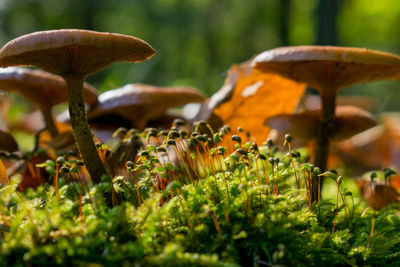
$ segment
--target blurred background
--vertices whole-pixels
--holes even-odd
[[[4,0],[0,0],[0,46],[21,35],[36,31],[66,28],[76,28],[127,34],[141,38],[151,44],[157,51],[156,56],[146,62],[135,64],[118,63],[87,79],[92,84],[101,91],[119,87],[127,83],[140,82],[163,86],[174,85],[189,85],[199,89],[210,95],[220,89],[227,71],[232,64],[242,62],[265,50],[281,46],[318,44],[363,47],[396,53],[400,54],[400,2],[396,0],[304,0],[300,1],[288,0],[185,0]],[[355,87],[340,93],[351,95],[369,95],[377,99],[378,105],[374,108],[374,112],[399,110],[400,88],[399,81],[383,81]],[[18,96],[13,96],[20,104]]]

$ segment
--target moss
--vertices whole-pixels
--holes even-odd
[[[237,157],[225,155],[226,160],[216,164],[207,155],[207,147],[187,153],[183,151],[175,163],[167,165],[161,158],[161,153],[153,146],[135,156],[127,155],[133,162],[120,161],[122,166],[128,165],[128,174],[117,176],[113,179],[104,179],[95,185],[88,185],[75,179],[82,173],[81,164],[68,156],[62,166],[72,171],[60,174],[58,198],[54,186],[47,184],[23,193],[17,191],[18,179],[13,177],[9,185],[0,188],[0,257],[1,265],[13,266],[28,265],[81,265],[94,264],[102,266],[139,264],[145,266],[219,266],[280,265],[312,266],[327,265],[399,265],[400,238],[399,234],[400,220],[395,210],[389,207],[376,213],[375,231],[369,248],[367,248],[373,212],[363,212],[365,207],[355,195],[353,207],[350,195],[344,197],[352,214],[347,225],[343,203],[338,203],[338,215],[334,234],[332,230],[335,215],[336,199],[323,198],[319,208],[316,202],[309,206],[305,184],[308,165],[303,168],[297,163],[300,186],[297,190],[291,162],[285,154],[277,152],[273,156],[279,158],[278,173],[272,171],[270,165],[260,160],[250,146]],[[326,183],[329,187],[324,190],[337,192],[337,185]],[[199,163],[205,172],[200,176],[195,169]],[[113,193],[115,201],[111,203],[110,197]],[[192,175],[193,183],[187,176]],[[130,150],[127,144],[125,152]]]

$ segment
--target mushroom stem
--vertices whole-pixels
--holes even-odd
[[[85,112],[82,89],[83,87],[84,77],[72,75],[70,76],[63,76],[68,88],[69,106],[70,120],[78,150],[85,164],[93,182],[95,183],[99,183],[103,175],[108,175],[108,174],[100,158],[94,143],[92,135],[88,123],[87,117]]]
[[[52,138],[53,138],[58,135],[58,131],[56,127],[54,119],[51,112],[51,108],[41,108],[41,111],[43,115],[46,127],[46,128],[49,132]]]
[[[333,128],[333,124],[335,116],[336,96],[336,90],[326,90],[326,92],[334,92],[332,93],[321,94],[321,103],[322,101],[321,110],[321,116],[319,128],[318,133],[318,138],[316,142],[315,154],[314,165],[319,167],[323,173],[327,167],[327,161],[329,153],[330,147],[330,142],[329,137],[331,133]],[[313,179],[312,186],[312,201],[316,201],[318,198],[318,188],[322,188],[323,179],[321,179],[321,183],[319,183],[318,179]]]

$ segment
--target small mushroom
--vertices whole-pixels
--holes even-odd
[[[197,90],[189,87],[160,87],[142,84],[127,84],[124,87],[108,91],[99,95],[99,103],[93,109],[88,112],[88,117],[90,121],[108,115],[119,115],[131,121],[131,126],[143,131],[147,123],[165,116],[168,109],[174,107],[183,105],[194,102],[202,102],[207,98],[204,94]]]
[[[362,197],[366,201],[369,206],[375,210],[380,210],[390,204],[396,203],[400,202],[400,198],[395,188],[389,183],[382,181],[374,181],[360,179],[355,181],[360,189]]]
[[[21,36],[7,43],[0,51],[0,67],[4,67],[20,65],[25,66],[34,66],[62,77],[67,83],[71,123],[78,149],[87,168],[93,182],[98,183],[103,175],[108,174],[100,158],[94,143],[85,112],[82,90],[85,77],[101,70],[116,61],[136,62],[145,60],[154,55],[155,51],[151,46],[142,40],[131,36],[111,33],[104,33],[85,30],[68,29],[37,32]]]
[[[18,93],[28,100],[36,104],[42,113],[46,127],[49,131],[53,139],[58,133],[51,111],[53,106],[68,101],[67,88],[64,80],[58,76],[38,70],[34,70],[15,67],[10,67],[8,68],[0,69],[0,89],[5,91]],[[86,83],[84,83],[83,92],[85,102],[91,105],[97,103],[97,91],[93,87]]]
[[[307,84],[318,91],[321,97],[322,107],[320,123],[318,127],[318,136],[316,144],[315,165],[319,166],[322,170],[326,169],[327,158],[329,151],[330,136],[334,125],[334,118],[336,102],[336,95],[339,90],[343,88],[354,84],[382,79],[397,78],[400,76],[400,57],[393,54],[361,48],[338,47],[326,46],[299,46],[297,47],[286,47],[278,48],[263,52],[255,58],[252,64],[253,67],[265,72],[273,72],[296,81],[303,82]]]
[[[315,141],[318,137],[318,126],[320,123],[320,117],[321,109],[317,110],[306,110],[300,113],[292,114],[280,114],[267,119],[264,123],[269,127],[275,129],[282,133],[288,133],[297,138],[307,141]],[[331,141],[336,142],[340,142],[377,125],[377,124],[372,115],[366,111],[354,106],[338,106],[336,109],[336,114],[333,123],[331,134]]]

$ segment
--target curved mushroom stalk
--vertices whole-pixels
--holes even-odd
[[[45,122],[46,128],[49,132],[52,138],[56,137],[59,133],[55,123],[54,118],[52,115],[51,108],[40,108],[41,111]]]
[[[93,137],[89,126],[85,110],[82,91],[83,77],[78,77],[74,76],[72,77],[64,77],[68,88],[69,100],[69,108],[70,120],[78,150],[88,170],[92,177],[96,177],[94,182],[98,182],[103,175],[108,174],[98,154],[97,150],[93,141]],[[91,142],[87,141],[91,139]]]

